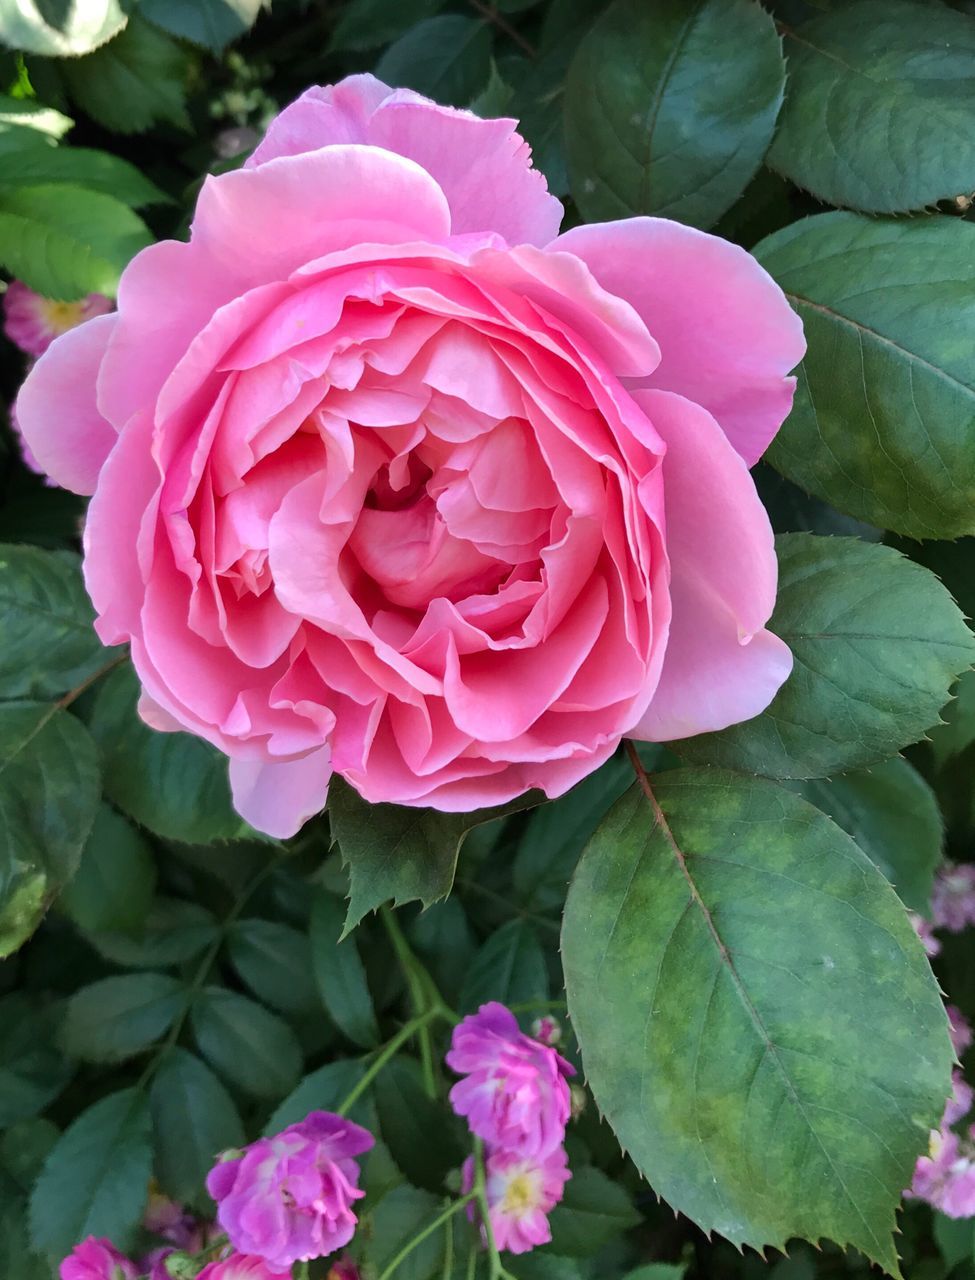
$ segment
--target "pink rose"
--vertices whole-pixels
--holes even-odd
[[[106,644],[128,642],[145,692],[140,710],[152,726],[198,733],[228,753],[236,807],[258,829],[286,837],[322,807],[333,769],[368,799],[460,811],[507,801],[533,787],[557,797],[607,759],[625,735],[660,741],[721,728],[760,713],[791,671],[790,650],[766,629],[777,586],[771,529],[748,472],[790,409],[803,332],[778,287],[742,248],[666,220],[643,218],[558,232],[561,213],[510,120],[487,121],[360,76],[308,92],[276,119],[245,168],[205,180],[188,243],[163,242],[139,253],[121,278],[118,314],[96,318],[57,341],[38,362],[17,402],[22,429],[39,462],[63,485],[93,496],[86,529],[86,579]]]
[[[485,1162],[485,1190],[493,1237],[498,1248],[518,1255],[551,1241],[551,1231],[547,1215],[562,1198],[565,1184],[571,1177],[564,1148],[559,1147],[542,1158],[528,1158],[506,1151],[489,1152]],[[462,1169],[463,1190],[468,1193],[474,1184],[475,1168],[474,1158],[469,1156]],[[476,1221],[476,1209],[472,1205],[467,1216]]]
[[[449,1095],[454,1112],[466,1118],[472,1132],[493,1147],[533,1159],[548,1155],[562,1144],[570,1111],[570,1092],[566,1077],[574,1074],[574,1068],[553,1049],[521,1033],[514,1015],[498,1002],[483,1004],[476,1014],[464,1018],[453,1030],[451,1048],[445,1058],[449,1067],[466,1078],[453,1086]]]
[[[90,1236],[75,1246],[72,1252],[61,1263],[59,1269],[60,1280],[135,1280],[139,1273],[135,1263],[119,1251],[108,1239]]]
[[[228,1258],[207,1264],[198,1274],[195,1280],[283,1280],[291,1275],[290,1269],[280,1270],[272,1269],[262,1257],[232,1253]]]
[[[264,1259],[272,1269],[285,1271],[295,1261],[321,1258],[345,1246],[353,1236],[357,1219],[351,1205],[365,1194],[358,1187],[359,1168],[355,1157],[370,1149],[375,1141],[366,1130],[335,1114],[317,1111],[272,1137],[254,1142],[238,1157],[219,1162],[207,1177],[207,1191],[218,1204],[217,1219],[235,1249]]]

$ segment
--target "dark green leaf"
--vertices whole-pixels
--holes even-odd
[[[395,5],[386,0],[350,0],[340,10],[330,43],[330,49],[363,51],[377,48],[401,37],[418,22],[434,16],[444,6],[445,0],[399,0]]]
[[[924,915],[929,908],[934,873],[942,858],[943,825],[934,793],[921,776],[903,759],[895,758],[874,766],[871,770],[847,774],[829,781],[822,779],[796,783],[792,788],[829,816],[850,835],[890,881],[906,906]]]
[[[491,29],[483,20],[460,15],[450,14],[428,18],[415,24],[387,49],[376,65],[375,75],[388,84],[411,88],[445,105],[465,106],[483,88],[489,79],[492,42]]]
[[[36,133],[32,130],[20,130],[18,136],[0,133],[0,188],[65,183],[102,193],[134,208],[170,201],[169,197],[144,176],[134,165],[108,152],[65,146],[59,147],[24,145],[24,135]]]
[[[96,750],[82,723],[54,704],[14,702],[0,706],[0,958],[16,949],[35,928],[53,897],[74,873],[97,809],[99,780]]]
[[[431,1099],[425,1090],[418,1064],[407,1057],[397,1057],[385,1065],[376,1080],[375,1093],[381,1134],[394,1160],[411,1184],[436,1192],[442,1191],[446,1174],[461,1165],[466,1153],[458,1141],[453,1126],[453,1117],[444,1104]],[[430,1139],[435,1133],[436,1141]]]
[[[19,1185],[22,1190],[29,1193],[47,1158],[60,1136],[60,1130],[53,1122],[45,1118],[34,1118],[20,1121],[5,1130],[0,1140],[0,1165]]]
[[[470,962],[477,948],[477,942],[464,908],[456,894],[444,901],[436,904],[420,913],[409,927],[409,939],[415,951],[430,973],[437,988],[450,1004],[456,1003]]]
[[[975,223],[943,216],[886,222],[847,213],[829,213],[795,222],[756,246],[755,255],[780,284],[803,320],[809,349],[800,369],[795,408],[769,450],[768,460],[789,479],[853,517],[918,538],[947,538],[975,531],[975,369],[969,356],[975,342]]]
[[[122,33],[82,61],[64,64],[62,70],[73,99],[83,110],[105,128],[125,134],[142,132],[157,122],[166,122],[188,129],[189,122],[184,103],[189,62],[181,47],[156,27],[134,15]]]
[[[93,629],[94,613],[82,581],[79,556],[67,551],[48,551],[25,545],[0,545],[0,698],[56,696],[79,684],[106,662],[106,653]]]
[[[339,899],[324,891],[319,891],[313,905],[310,926],[311,952],[314,974],[323,1003],[335,1023],[350,1040],[365,1047],[373,1046],[378,1040],[378,1028],[365,974],[354,936],[341,940],[345,907]]]
[[[138,215],[114,197],[67,183],[49,183],[0,189],[0,264],[39,293],[54,299],[75,300],[91,292],[114,296],[121,272],[137,252],[152,242],[152,236]]]
[[[229,932],[227,942],[230,959],[241,978],[260,999],[287,1014],[299,1014],[320,1009],[317,990],[312,974],[312,954],[307,937],[296,929],[276,922],[257,919],[238,920]]]
[[[369,1213],[364,1234],[366,1239],[365,1254],[369,1271],[380,1275],[406,1243],[418,1234],[442,1209],[442,1200],[430,1193],[407,1185],[401,1185],[388,1192]],[[438,1274],[442,1265],[445,1233],[437,1230],[412,1251],[396,1271],[397,1280],[430,1280],[434,1274]]]
[[[147,19],[170,34],[217,52],[250,29],[256,20],[263,0],[140,0],[139,12]]]
[[[56,1035],[62,1011],[58,1006],[41,1006],[25,992],[15,992],[0,999],[0,1027],[4,1028],[0,1041],[0,1130],[35,1115],[44,1109],[62,1090],[71,1078],[73,1069],[56,1046]]]
[[[276,1099],[292,1091],[300,1075],[302,1060],[301,1050],[288,1024],[252,1000],[219,987],[207,987],[193,1007],[191,1017],[195,1038],[201,1053],[222,1076],[245,1092],[255,1097]]]
[[[185,1006],[188,994],[182,982],[165,974],[145,972],[110,977],[81,988],[68,1001],[61,1036],[62,1045],[69,1056],[92,1062],[108,1063],[125,1060],[141,1052],[165,1034]]]
[[[51,1280],[52,1271],[49,1263],[31,1251],[28,1237],[26,1203],[18,1196],[14,1187],[7,1185],[7,1181],[0,1170],[0,1273],[12,1280]]]
[[[954,678],[975,659],[975,640],[943,585],[929,572],[885,545],[791,533],[776,539],[779,562],[779,595],[770,628],[788,642],[795,659],[793,672],[766,712],[745,724],[675,744],[678,753],[691,759],[784,778],[821,777],[878,762],[920,738],[937,720]]]
[[[341,1059],[330,1063],[305,1076],[297,1086],[274,1111],[265,1128],[265,1133],[271,1135],[290,1125],[300,1122],[312,1110],[336,1111],[362,1078],[365,1068],[360,1059]],[[367,1128],[375,1128],[376,1121],[372,1099],[367,1095],[360,1097],[349,1112],[349,1118]]]
[[[168,1053],[153,1079],[150,1092],[150,1102],[154,1133],[155,1173],[163,1191],[180,1202],[199,1205],[205,1200],[204,1181],[220,1152],[244,1144],[244,1131],[236,1106],[224,1087],[209,1069],[193,1054],[175,1046]]]
[[[82,853],[80,866],[60,897],[58,905],[80,928],[90,931],[109,931],[136,932],[144,926],[152,901],[156,878],[155,863],[149,846],[138,830],[105,803],[99,807],[91,832]]]
[[[879,213],[921,209],[946,198],[970,194],[975,186],[975,22],[940,5],[914,3],[909,0],[863,0],[814,19],[787,33],[786,50],[789,62],[789,90],[770,160],[784,175],[828,203]]]
[[[637,1268],[627,1273],[623,1280],[682,1280],[687,1270],[687,1266],[683,1264],[663,1263],[652,1263]],[[776,1276],[776,1280],[785,1280],[777,1276]]]
[[[102,955],[116,964],[127,967],[150,968],[174,966],[195,958],[216,940],[218,927],[211,913],[196,903],[184,900],[156,897],[141,929],[137,934],[119,931],[99,931],[88,934],[89,940]]]
[[[939,1251],[949,1271],[962,1262],[971,1262],[975,1253],[975,1226],[971,1219],[960,1220],[948,1218],[944,1214],[936,1212],[934,1216],[933,1232]]]
[[[127,664],[110,675],[99,692],[91,722],[91,732],[103,750],[107,795],[127,814],[158,835],[191,843],[205,844],[216,839],[232,839],[248,832],[247,826],[232,809],[226,759],[213,747],[190,734],[156,732],[142,722],[135,709],[140,687],[133,669]]]
[[[535,929],[526,921],[517,918],[503,926],[487,939],[475,956],[468,969],[460,1000],[460,1011],[469,1013],[488,1001],[499,1001],[507,1005],[524,1004],[534,1001],[545,1002],[548,997],[548,981],[544,956]]]
[[[49,57],[63,57],[87,54],[121,30],[126,24],[125,8],[119,0],[86,0],[82,3],[73,3],[68,0],[16,0],[16,3],[4,3],[0,9],[0,41],[12,48]]]
[[[659,1195],[707,1231],[716,1230],[737,1244],[783,1248],[790,1237],[853,1244],[895,1276],[899,1272],[892,1236],[899,1197],[944,1103],[952,1057],[939,990],[905,912],[885,879],[845,833],[801,798],[770,782],[715,770],[664,774],[652,804],[638,784],[619,801],[585,850],[568,896],[561,943],[570,1015],[582,1052],[586,1077],[603,1115]]]
[[[626,1190],[592,1165],[574,1169],[572,1178],[566,1185],[563,1199],[550,1214],[553,1252],[570,1256],[590,1256],[598,1252],[603,1245],[641,1220]]]
[[[73,122],[69,117],[35,100],[14,98],[0,93],[0,138],[16,134],[19,140],[25,140],[30,133],[37,133],[39,141],[50,144],[51,140],[60,138],[72,128]]]
[[[351,894],[344,930],[347,934],[364,916],[391,899],[397,906],[419,898],[425,907],[447,896],[452,888],[459,850],[469,831],[478,825],[541,802],[539,792],[529,793],[506,806],[460,814],[382,804],[369,804],[338,777],[330,785],[328,809],[332,832],[351,875]]]
[[[572,195],[586,219],[592,221],[650,214],[668,216],[698,227],[710,227],[742,193],[760,165],[769,145],[784,92],[785,69],[780,40],[771,17],[751,0],[615,0],[581,44],[569,70],[565,98],[565,124]]]
[[[147,1096],[131,1087],[101,1099],[78,1116],[52,1149],[32,1195],[30,1209],[30,1231],[33,1246],[57,1262],[67,1255],[76,1243],[91,1235],[109,1238],[120,1250],[128,1249],[144,1208],[151,1169],[151,1124]]]
[[[954,698],[943,711],[944,723],[934,727],[930,732],[932,751],[937,765],[941,766],[968,748],[975,740],[975,671],[969,671],[962,674],[954,690]]]

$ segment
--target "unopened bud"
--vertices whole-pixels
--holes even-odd
[[[174,1251],[167,1256],[164,1261],[165,1271],[175,1280],[193,1280],[200,1269],[196,1259],[192,1256],[184,1252]]]
[[[561,1038],[562,1030],[560,1023],[554,1018],[549,1015],[536,1019],[532,1025],[532,1036],[543,1044],[550,1047],[558,1044]]]
[[[586,1107],[587,1103],[587,1094],[584,1088],[576,1083],[570,1086],[570,1114],[572,1119],[576,1119],[582,1114]]]

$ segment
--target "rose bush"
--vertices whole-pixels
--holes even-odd
[[[611,756],[623,735],[659,741],[723,728],[763,711],[791,670],[789,647],[765,628],[775,600],[776,565],[769,522],[748,472],[790,409],[802,326],[772,279],[742,248],[668,220],[641,218],[558,231],[562,214],[510,120],[482,120],[364,76],[306,93],[277,117],[244,169],[205,180],[188,243],[163,242],[138,253],[121,278],[117,311],[66,333],[37,363],[18,399],[19,424],[39,463],[62,485],[93,496],[85,531],[85,577],[105,643],[129,642],[144,691],[141,713],[155,729],[190,729],[228,753],[236,808],[259,830],[287,837],[323,805],[333,769],[369,800],[463,811],[505,802],[534,787],[557,797]]]

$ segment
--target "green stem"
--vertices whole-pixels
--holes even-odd
[[[372,1081],[406,1041],[423,1029],[436,1018],[442,1016],[442,1010],[437,1007],[432,1007],[408,1022],[386,1044],[371,1063],[362,1077],[345,1098],[337,1109],[338,1114],[345,1116]]]
[[[565,1010],[567,1006],[566,998],[560,999],[521,1002],[508,1006],[512,1013],[526,1013],[550,1009]]]
[[[453,1272],[454,1258],[454,1234],[452,1221],[447,1221],[445,1225],[444,1256],[444,1261],[442,1271],[442,1280],[451,1280]]]
[[[381,916],[407,983],[414,1012],[417,1017],[432,1007],[445,1008],[431,980],[415,956],[393,912],[387,904],[381,908]],[[423,1024],[418,1032],[421,1068],[425,1089],[429,1097],[436,1098],[436,1082],[432,1042],[428,1027]]]
[[[503,1266],[495,1239],[491,1222],[489,1202],[487,1196],[485,1163],[483,1142],[479,1138],[475,1144],[475,1180],[472,1194],[476,1197],[483,1231],[487,1246],[490,1270],[490,1280],[515,1280]]]
[[[409,1240],[400,1250],[380,1275],[379,1280],[387,1280],[396,1270],[401,1263],[426,1239],[457,1213],[465,1208],[476,1197],[473,1191],[459,1200],[455,1201],[422,1230]]]

